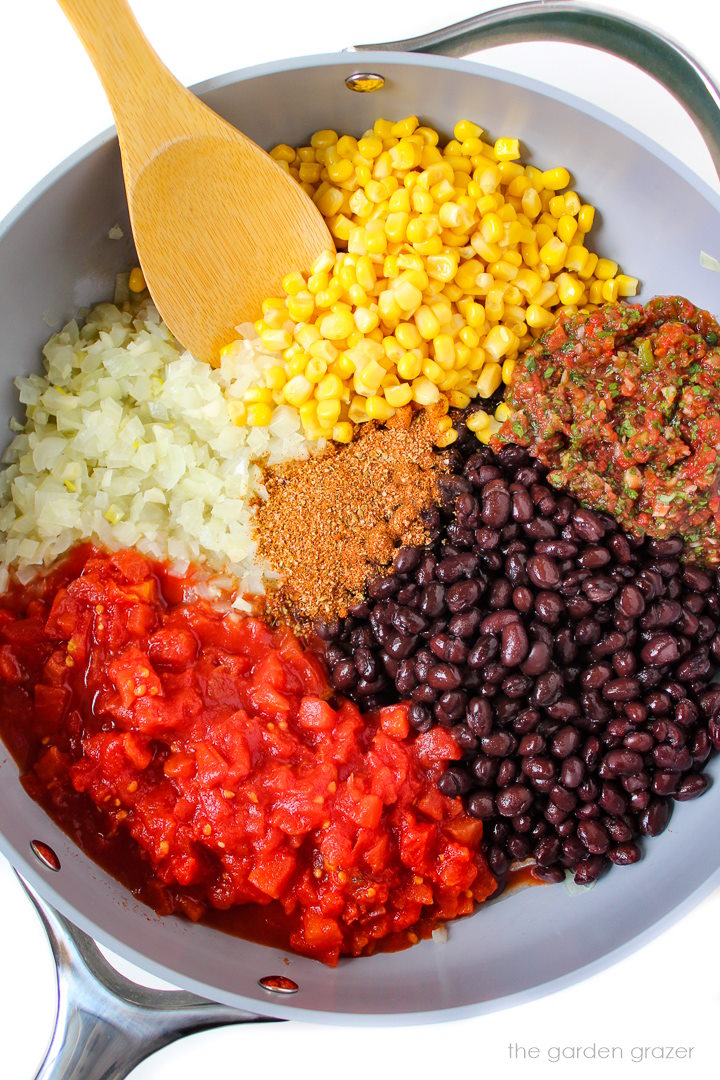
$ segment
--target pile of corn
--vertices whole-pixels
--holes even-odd
[[[360,139],[323,129],[297,150],[282,143],[270,153],[303,187],[325,217],[339,252],[321,255],[308,277],[293,271],[283,281],[284,296],[265,300],[262,318],[255,325],[261,350],[277,355],[277,364],[267,367],[263,380],[232,406],[237,424],[268,425],[278,404],[297,407],[307,437],[351,441],[355,424],[372,419],[383,421],[409,403],[463,408],[474,397],[487,398],[511,379],[516,358],[554,319],[561,308],[571,312],[636,294],[637,279],[618,273],[618,263],[593,253],[585,244],[596,210],[568,188],[570,176],[566,168],[539,169],[521,164],[517,138],[484,141],[482,129],[467,119],[457,122],[453,139],[441,148],[438,133],[412,116],[394,123],[380,118]],[[502,403],[494,417],[479,409],[470,419],[478,438],[486,442],[504,418]],[[438,445],[449,446],[457,436],[447,415]]]

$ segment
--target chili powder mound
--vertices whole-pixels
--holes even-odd
[[[353,442],[344,446],[330,445],[322,455],[267,468],[265,477],[268,499],[256,508],[258,553],[281,578],[276,589],[267,596],[267,611],[276,618],[290,618],[301,624],[341,617],[363,597],[367,581],[390,564],[399,545],[424,543],[427,537],[421,516],[423,510],[438,501],[438,476],[448,468],[446,456],[434,450],[433,443],[440,433],[441,410],[429,409],[417,414],[406,406],[382,427],[372,422],[363,425]]]

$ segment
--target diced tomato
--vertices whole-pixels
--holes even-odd
[[[162,628],[153,633],[149,640],[148,647],[149,656],[154,665],[167,668],[176,671],[181,671],[193,664],[196,658],[198,650],[198,641],[190,630],[180,627],[172,628]]]
[[[295,869],[295,857],[287,850],[279,850],[263,856],[254,865],[248,876],[248,880],[261,892],[274,899],[279,898],[284,891]]]
[[[30,769],[23,779],[27,791],[50,807],[62,825],[107,865],[115,843],[131,863],[133,887],[159,911],[200,919],[206,911],[248,905],[262,938],[280,934],[283,944],[326,963],[372,951],[390,934],[405,934],[422,917],[424,926],[462,914],[494,891],[495,883],[479,851],[483,826],[436,789],[437,775],[462,754],[449,732],[439,728],[418,737],[409,730],[407,703],[366,714],[333,693],[324,665],[287,629],[272,630],[260,619],[228,614],[191,597],[191,586],[133,552],[106,556],[89,550],[46,579],[27,602],[0,608],[0,719]]]
[[[329,732],[333,730],[337,717],[336,712],[322,699],[315,697],[304,697],[301,702],[297,718],[298,725],[304,730],[319,732]]]
[[[448,730],[438,726],[417,736],[415,743],[415,752],[423,765],[429,765],[448,760],[459,760],[462,756],[462,752]]]
[[[408,717],[408,704],[403,704],[381,708],[379,712],[380,721],[380,725],[384,733],[392,738],[400,740],[407,738],[410,728]]]

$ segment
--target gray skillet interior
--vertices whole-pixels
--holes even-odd
[[[487,906],[473,917],[451,926],[447,944],[426,942],[406,952],[341,963],[336,970],[175,919],[159,919],[89,861],[22,792],[15,763],[0,750],[0,848],[46,898],[87,932],[139,965],[200,994],[266,1014],[329,1021],[391,1022],[448,1019],[514,1004],[573,981],[638,945],[711,888],[720,867],[720,784],[698,801],[678,806],[666,834],[648,844],[645,861],[630,869],[615,869],[597,888],[573,897],[561,886],[529,889]],[[720,199],[663,149],[587,104],[525,79],[470,63],[413,55],[364,53],[303,58],[227,75],[198,88],[207,102],[261,144],[303,142],[314,129],[329,127],[359,133],[380,115],[396,118],[413,112],[448,134],[456,119],[469,116],[485,126],[491,135],[516,134],[523,142],[526,160],[542,168],[562,164],[570,169],[576,189],[603,211],[592,243],[642,280],[642,300],[658,293],[681,293],[717,313],[720,309],[720,276],[700,267],[701,248],[720,258]],[[117,146],[108,132],[73,157],[32,192],[0,229],[0,391],[5,422],[14,409],[13,376],[39,369],[39,349],[50,331],[86,304],[112,296],[115,273],[128,267],[132,254]],[[256,980],[271,973],[289,974],[301,988],[286,1004],[259,988]],[[344,77],[357,69],[383,73],[386,87],[373,95],[347,91]],[[55,875],[33,861],[28,845],[34,837],[54,846],[63,868]],[[120,223],[126,239],[110,241],[107,230]]]

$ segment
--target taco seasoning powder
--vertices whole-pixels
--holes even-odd
[[[413,412],[409,406],[399,410],[386,424],[364,423],[352,443],[340,446],[332,444],[320,455],[267,468],[264,480],[269,498],[256,509],[256,535],[259,556],[279,575],[278,587],[267,596],[267,612],[272,617],[297,622],[300,626],[345,616],[349,608],[362,600],[367,581],[392,563],[397,546],[423,544],[427,538],[421,512],[438,501],[438,478],[448,470],[446,456],[434,450],[433,443],[441,433],[442,408]]]

